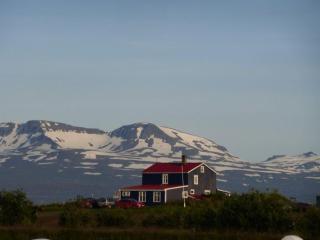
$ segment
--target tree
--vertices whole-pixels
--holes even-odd
[[[22,223],[33,223],[36,219],[36,209],[33,205],[31,201],[28,200],[24,192],[20,190],[14,191],[0,191],[0,224],[7,225],[12,225]]]

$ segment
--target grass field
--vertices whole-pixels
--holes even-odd
[[[30,240],[34,238],[48,238],[52,240],[121,240],[161,240],[181,239],[190,240],[200,239],[221,240],[276,240],[281,239],[281,235],[277,234],[249,232],[221,231],[199,231],[183,229],[146,228],[133,227],[119,228],[112,228],[106,227],[92,228],[88,227],[84,228],[67,228],[59,226],[59,217],[60,211],[43,211],[38,214],[37,221],[33,224],[28,226],[24,225],[20,225],[8,227],[0,227],[0,240]],[[98,211],[96,210],[87,210],[90,211]]]
[[[185,230],[163,229],[133,229],[129,228],[125,229],[74,229],[58,228],[54,229],[34,228],[2,228],[0,231],[0,240],[30,240],[34,238],[48,238],[52,240],[110,240],[150,240],[165,240],[177,239],[194,240],[200,240],[198,239],[211,240],[280,240],[282,236],[278,235],[262,233],[230,232],[198,232]]]

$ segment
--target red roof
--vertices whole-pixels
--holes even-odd
[[[183,185],[174,185],[162,184],[160,185],[142,185],[130,186],[122,188],[122,190],[163,190],[171,188],[176,188],[183,187]],[[186,188],[186,185],[185,186]]]
[[[146,173],[181,173],[182,171],[182,163],[156,163],[151,166],[147,168],[142,172]],[[203,163],[200,162],[190,162],[192,163],[187,163],[183,164],[183,172],[186,173],[197,167]]]

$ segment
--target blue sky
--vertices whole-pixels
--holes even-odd
[[[261,1],[56,1],[2,1],[0,3],[0,122],[13,121],[21,122],[32,119],[48,119],[88,127],[96,127],[108,130],[133,122],[150,122],[183,130],[215,140],[243,159],[251,161],[261,161],[274,154],[296,154],[312,150],[320,154],[320,99],[319,95],[320,79],[320,1]]]

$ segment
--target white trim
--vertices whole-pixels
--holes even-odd
[[[202,165],[200,167],[200,173],[205,173],[205,167],[206,166]]]
[[[120,190],[122,191],[162,191],[174,189],[180,189],[178,188],[188,187],[188,185],[182,185],[180,186],[172,187],[168,187],[161,189],[145,189],[141,188],[133,189],[128,189],[124,188]]]
[[[203,165],[204,165],[210,170],[216,174],[219,174],[217,172],[207,165],[208,164],[203,163]]]
[[[165,188],[164,195],[164,201],[166,204],[167,200],[167,190]]]
[[[188,187],[188,185],[180,185],[182,186],[170,187],[171,188],[166,188],[166,190],[176,189],[186,187]]]
[[[200,165],[194,168],[188,172],[186,173],[191,173],[189,172],[193,171],[201,166],[205,166],[210,170],[216,174],[219,174],[217,172],[210,167],[205,163],[201,163]]]
[[[224,190],[217,188],[217,191],[221,192],[228,196],[231,196],[231,192],[230,191]]]

